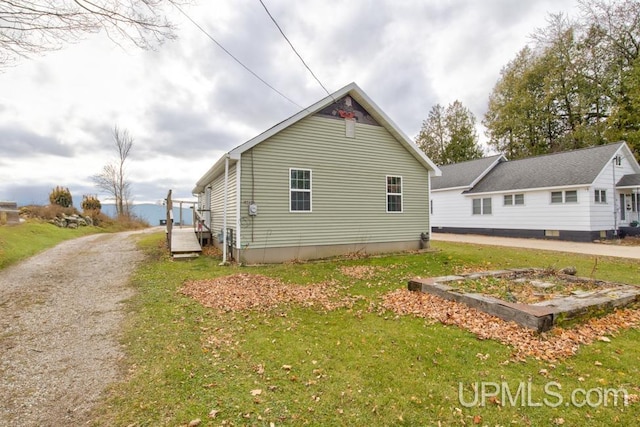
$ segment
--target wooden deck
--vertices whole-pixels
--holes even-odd
[[[174,259],[196,258],[203,251],[199,243],[195,232],[192,227],[182,228],[173,227],[171,234],[171,254]]]

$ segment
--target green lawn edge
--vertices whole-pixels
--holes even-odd
[[[247,267],[219,265],[219,259],[204,257],[188,262],[172,262],[163,248],[164,234],[139,237],[139,244],[148,257],[135,273],[131,285],[137,293],[127,303],[127,319],[122,339],[126,355],[121,364],[125,381],[111,386],[94,414],[93,425],[152,426],[185,426],[199,418],[201,425],[440,425],[584,425],[638,424],[638,403],[624,406],[621,402],[591,405],[599,392],[622,388],[637,396],[640,361],[638,329],[628,329],[606,341],[582,347],[574,357],[553,363],[529,359],[525,362],[511,362],[511,348],[491,340],[481,340],[467,331],[410,316],[401,316],[374,309],[384,293],[406,287],[408,278],[445,275],[461,269],[478,270],[527,267],[556,268],[575,265],[580,275],[633,284],[640,276],[640,266],[634,261],[551,252],[433,242],[433,252],[400,254],[357,259]],[[296,286],[332,280],[344,287],[343,293],[362,297],[356,306],[331,311],[288,305],[266,312],[217,313],[178,292],[184,282],[238,273],[265,274]],[[356,265],[377,266],[375,276],[361,281],[342,274],[340,267]],[[592,402],[572,401],[571,392],[589,391]],[[475,390],[485,391],[484,399],[474,403]],[[489,398],[495,385],[500,388],[497,398]]]

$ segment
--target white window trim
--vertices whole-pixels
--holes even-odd
[[[398,214],[403,213],[404,209],[404,198],[403,196],[404,180],[403,176],[397,175],[385,175],[385,203],[386,213],[394,214]],[[400,193],[388,193],[388,178],[400,178]],[[400,195],[400,207],[401,207],[400,211],[389,211],[389,195]]]
[[[503,197],[503,206],[510,207],[520,206],[524,206],[525,205],[524,200],[524,193],[512,193],[508,194],[504,194]],[[522,197],[523,202],[521,203],[517,203],[517,197],[515,196],[519,196],[520,194]],[[506,198],[511,199],[511,203],[505,203]]]
[[[577,190],[560,190],[556,191],[552,191],[548,194],[550,194],[550,203],[551,205],[572,204],[579,204],[579,191]],[[567,201],[567,192],[575,192],[576,196],[576,200],[574,201]],[[553,202],[553,193],[561,193],[562,199],[561,201],[557,202]]]
[[[290,213],[309,213],[313,212],[313,197],[312,193],[313,187],[313,176],[312,169],[304,168],[300,168],[292,167],[294,168],[289,168],[288,175],[289,202],[288,205]],[[291,210],[291,195],[293,191],[300,192],[308,192],[310,195],[310,210]],[[291,173],[293,170],[300,171],[308,171],[310,179],[310,186],[309,190],[303,189],[291,189]]]
[[[475,197],[477,198],[472,198],[472,216],[478,216],[493,215],[493,206],[492,197]],[[473,210],[473,206],[474,200],[479,200],[480,202],[480,213],[474,213]],[[491,212],[489,213],[485,213],[484,204],[484,200],[486,200],[487,199],[491,200],[490,201],[491,207]]]
[[[604,205],[608,204],[607,190],[605,189],[597,188],[595,189],[594,190],[594,203],[597,204],[604,204]],[[602,195],[604,194],[605,201],[602,201]],[[600,200],[596,200],[596,194],[598,194],[597,198]]]

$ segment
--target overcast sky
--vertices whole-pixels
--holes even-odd
[[[274,92],[238,65],[176,9],[169,15],[178,28],[178,39],[161,45],[155,52],[114,45],[104,34],[93,35],[78,43],[34,59],[24,60],[0,74],[0,200],[18,201],[19,205],[48,203],[48,194],[57,184],[69,188],[77,205],[85,194],[96,194],[105,202],[107,195],[99,192],[89,179],[115,156],[112,132],[114,125],[128,130],[135,140],[128,167],[135,202],[157,202],[172,188],[174,197],[187,199],[198,178],[225,152],[301,110]],[[457,99],[473,111],[479,124],[486,110],[488,98],[501,70],[530,39],[531,32],[545,25],[550,11],[576,15],[576,0],[399,0],[301,1],[263,0],[296,48],[330,92],[355,81],[409,137],[414,138],[431,108],[438,103],[445,106]],[[258,0],[202,1],[183,9],[212,36],[262,78],[303,108],[327,95],[306,70],[267,15]]]

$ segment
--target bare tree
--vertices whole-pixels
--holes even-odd
[[[118,216],[128,215],[131,196],[130,191],[131,184],[128,180],[125,165],[127,159],[133,146],[134,141],[127,130],[122,130],[116,125],[113,130],[113,134],[117,151],[118,159],[104,166],[102,172],[92,177],[92,180],[98,188],[105,191],[114,198]]]
[[[178,0],[0,0],[0,69],[9,65],[19,58],[59,49],[65,44],[77,41],[87,34],[104,30],[108,37],[117,43],[122,40],[126,40],[141,48],[149,49],[167,39],[175,38],[173,25],[165,18],[165,8],[175,3],[183,3]]]

